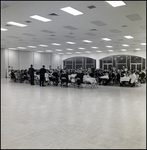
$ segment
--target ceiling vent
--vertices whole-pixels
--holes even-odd
[[[50,33],[55,33],[55,32],[47,30],[40,30],[41,32]]]
[[[11,27],[12,27],[12,25],[7,24],[4,26]]]
[[[96,34],[92,33],[84,33],[87,35],[92,36],[96,36]]]
[[[63,37],[71,38],[75,38],[75,37],[68,35]]]
[[[48,15],[53,16],[60,16],[56,14],[54,14],[56,13],[52,13]]]
[[[126,17],[130,19],[132,21],[142,20],[142,18],[137,14],[134,14],[130,15],[126,15]]]
[[[120,33],[122,32],[116,29],[112,30],[110,30],[111,32],[116,33]]]
[[[90,9],[96,8],[96,6],[92,5],[87,7]]]
[[[89,31],[97,31],[97,29],[92,29]]]
[[[72,26],[63,26],[64,28],[72,30],[76,30],[79,29]]]
[[[24,21],[27,23],[31,23],[31,21]]]
[[[127,27],[127,25],[122,25],[122,27]]]
[[[1,9],[3,9],[9,7],[9,6],[5,4],[5,3],[1,1]]]
[[[97,21],[90,22],[98,26],[105,26],[106,24],[98,20],[99,21]]]

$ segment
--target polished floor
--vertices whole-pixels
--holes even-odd
[[[146,149],[146,84],[143,83],[141,87],[136,87],[102,86],[98,86],[100,87],[95,89],[85,88],[78,88],[54,86],[41,87],[37,85],[33,86],[23,83],[14,83],[5,78],[6,79],[1,79],[1,148],[4,149]]]

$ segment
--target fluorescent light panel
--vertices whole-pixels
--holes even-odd
[[[36,46],[28,46],[26,47],[32,48],[36,48]]]
[[[107,46],[105,47],[111,48],[114,46]]]
[[[109,50],[107,51],[113,52],[115,50]]]
[[[123,36],[128,39],[133,39],[135,37],[129,36]]]
[[[18,47],[16,48],[23,49],[27,49],[24,47]]]
[[[63,51],[60,49],[56,49],[56,51]]]
[[[6,23],[9,24],[17,26],[22,27],[28,26],[27,25],[15,22],[11,21]]]
[[[56,43],[52,43],[52,45],[62,45],[60,44]]]
[[[36,51],[39,52],[44,52],[42,51]]]
[[[86,53],[92,53],[90,51],[86,51]]]
[[[52,50],[45,50],[48,52],[52,52]]]
[[[92,47],[90,48],[96,49],[99,47]]]
[[[115,7],[119,7],[120,6],[127,5],[122,1],[105,1],[108,3],[112,6]]]
[[[7,49],[13,50],[17,50],[17,48],[9,48]]]
[[[1,31],[7,31],[9,29],[1,28]]]
[[[66,50],[70,50],[70,51],[74,49],[67,48]]]
[[[72,44],[76,44],[73,42],[67,42],[65,43]]]
[[[103,52],[101,51],[95,51],[98,52]]]
[[[102,38],[102,40],[109,41],[111,41],[111,39],[107,38]]]
[[[139,43],[142,45],[146,45],[146,43]]]
[[[42,17],[38,15],[34,15],[29,17],[40,21],[47,22],[52,21],[50,19]]]
[[[124,44],[121,46],[128,46],[130,45]]]
[[[63,11],[64,11],[75,16],[83,14],[83,13],[71,7],[67,7],[59,9]]]
[[[80,52],[75,52],[78,53],[82,53]]]
[[[140,48],[136,48],[135,50],[142,50]]]
[[[48,45],[44,45],[40,44],[39,46],[46,47],[48,47]]]
[[[78,48],[79,49],[81,49],[82,50],[86,48],[80,48],[82,47]]]
[[[83,42],[89,43],[93,42],[88,40],[83,40]]]
[[[125,49],[121,49],[121,51],[128,51]]]

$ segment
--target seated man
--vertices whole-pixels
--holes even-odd
[[[78,88],[81,84],[82,82],[83,84],[83,77],[84,75],[81,70],[78,70],[78,72],[76,76],[75,75],[76,82],[78,86]]]
[[[53,73],[52,74],[53,78],[52,76],[52,80],[55,86],[56,85],[57,86],[59,82],[59,75],[57,70],[55,69]]]
[[[68,87],[68,80],[69,82],[68,77],[68,72],[67,71],[63,71],[60,77],[61,82],[61,86],[64,84],[62,83],[66,83],[66,87]]]
[[[14,70],[11,70],[11,78],[15,83],[16,81],[16,76],[15,78]]]

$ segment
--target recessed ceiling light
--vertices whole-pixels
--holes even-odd
[[[92,47],[90,48],[96,49],[99,47]]]
[[[7,31],[9,29],[1,28],[1,31]]]
[[[86,51],[86,53],[92,53],[90,51]]]
[[[125,49],[121,49],[121,51],[128,51]]]
[[[56,51],[63,51],[60,49],[56,49]]]
[[[48,47],[48,45],[44,45],[40,44],[39,46],[46,47]]]
[[[139,43],[142,45],[146,45],[146,43]]]
[[[73,54],[68,52],[67,52],[67,54]]]
[[[93,42],[88,40],[83,40],[83,42],[89,43]]]
[[[124,44],[121,45],[124,46],[128,46],[130,45]]]
[[[125,38],[130,39],[134,38],[135,37],[129,36],[124,36]]]
[[[75,52],[78,53],[82,53],[80,52]]]
[[[27,25],[15,22],[11,21],[6,23],[9,24],[17,26],[22,27],[28,26]]]
[[[82,50],[86,48],[80,48],[82,47],[78,48],[79,49],[81,49]]]
[[[40,21],[46,22],[51,21],[50,19],[42,17],[38,15],[34,15],[29,17]]]
[[[115,7],[119,7],[120,6],[127,5],[122,1],[105,1],[108,3],[112,6]]]
[[[9,48],[7,49],[13,50],[17,50],[17,48]]]
[[[64,11],[75,16],[83,14],[83,13],[71,7],[67,7],[59,9],[63,11]]]
[[[101,51],[95,51],[98,52],[103,52]]]
[[[26,47],[32,48],[36,48],[36,46],[28,46]]]
[[[16,48],[23,49],[27,49],[24,47],[18,47]]]
[[[107,38],[102,38],[102,40],[109,41],[111,41],[111,39]]]
[[[62,45],[60,44],[56,43],[52,43],[52,45]]]
[[[52,52],[52,50],[45,50],[48,52]]]
[[[74,49],[67,48],[66,50],[72,51]]]
[[[136,48],[135,50],[142,50],[140,48]]]
[[[76,44],[73,42],[67,42],[65,43],[72,44]]]
[[[115,50],[109,50],[107,51],[113,52]]]
[[[39,52],[44,52],[42,51],[36,51]]]
[[[114,46],[107,46],[105,47],[111,48]]]
[[[57,53],[61,55],[64,53]]]

